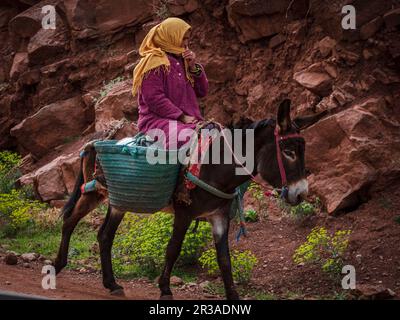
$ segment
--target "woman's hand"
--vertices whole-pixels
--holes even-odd
[[[188,48],[186,48],[186,50],[182,55],[183,57],[188,63],[189,68],[192,69],[196,66],[195,65],[196,54]]]
[[[195,117],[186,115],[181,115],[183,116],[180,116],[178,120],[186,124],[192,124],[198,122],[198,121]]]

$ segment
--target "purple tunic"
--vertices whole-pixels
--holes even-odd
[[[208,91],[208,82],[203,66],[201,74],[198,76],[193,75],[194,81],[194,86],[193,88],[186,76],[184,68],[184,60],[175,56],[167,55],[170,62],[170,72],[166,74],[161,67],[155,69],[148,72],[143,80],[138,96],[139,112],[138,126],[140,131],[145,133],[149,130],[154,129],[160,129],[164,131],[166,139],[166,147],[170,147],[169,126],[170,121],[174,121],[176,124],[173,134],[178,136],[181,131],[186,128],[194,129],[196,124],[185,124],[177,119],[183,114],[192,116],[199,120],[203,120],[196,97],[204,97]],[[178,141],[178,148],[186,141]]]

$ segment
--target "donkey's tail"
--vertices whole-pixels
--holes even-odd
[[[70,217],[75,206],[81,195],[81,188],[80,188],[84,181],[83,168],[83,157],[81,157],[80,165],[79,174],[75,183],[75,185],[72,193],[69,199],[63,208],[60,216],[64,216],[63,217],[64,220]]]

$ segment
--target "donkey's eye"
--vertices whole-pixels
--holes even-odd
[[[288,149],[284,149],[286,150],[283,150],[283,154],[287,159],[291,161],[295,161],[296,157],[296,153],[293,151]]]

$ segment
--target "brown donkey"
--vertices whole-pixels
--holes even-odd
[[[284,198],[290,205],[297,205],[307,193],[308,189],[305,166],[305,140],[298,134],[301,130],[313,124],[323,117],[325,113],[290,120],[290,100],[285,99],[279,106],[276,120],[264,120],[239,126],[243,129],[254,129],[254,171],[249,175],[235,175],[236,164],[202,164],[200,175],[201,180],[226,193],[233,193],[236,187],[247,181],[253,176],[260,174],[261,178],[275,188],[286,187]],[[183,240],[190,224],[194,219],[203,218],[211,223],[214,240],[217,253],[217,258],[224,284],[227,299],[239,299],[232,277],[228,238],[230,220],[229,213],[232,200],[222,199],[199,187],[190,190],[191,205],[183,204],[173,199],[174,218],[173,233],[167,247],[165,263],[159,282],[162,299],[172,299],[172,293],[170,287],[170,276],[175,262],[179,256]],[[58,255],[54,263],[57,274],[66,266],[70,237],[79,221],[102,202],[107,197],[106,182],[99,172],[95,175],[100,187],[94,191],[82,194],[80,188],[82,184],[92,180],[96,161],[96,154],[92,142],[85,146],[86,156],[81,158],[81,168],[72,195],[62,211],[64,221],[62,229],[62,237]],[[112,268],[111,249],[116,231],[125,213],[109,205],[105,219],[98,233],[104,286],[110,290],[111,294],[124,295],[123,288],[116,283]],[[178,186],[183,183],[182,175],[178,181]],[[221,143],[221,154],[223,148]]]

